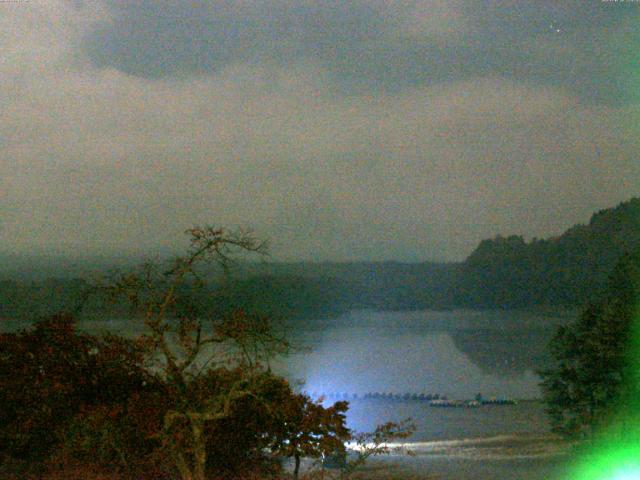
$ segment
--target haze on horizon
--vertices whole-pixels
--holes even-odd
[[[593,212],[640,194],[640,65],[640,4],[578,0],[529,2],[522,0],[358,0],[351,2],[309,0],[223,1],[78,1],[0,3],[0,109],[0,251],[6,253],[107,254],[155,251],[182,246],[184,229],[197,223],[252,227],[258,237],[270,239],[273,258],[287,260],[458,260],[468,255],[480,240],[498,234],[524,234],[526,238],[555,236],[576,223],[585,223]]]

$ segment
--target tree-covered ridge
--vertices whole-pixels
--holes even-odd
[[[606,285],[608,276],[619,259],[625,254],[640,246],[640,198],[634,198],[615,207],[594,213],[588,225],[576,225],[558,237],[542,240],[534,239],[530,242],[525,242],[522,236],[499,237],[482,241],[473,253],[461,264],[457,280],[453,286],[454,292],[452,303],[459,306],[490,307],[525,307],[533,305],[582,305],[590,298],[601,293]]]
[[[333,317],[354,309],[399,310],[471,308],[527,308],[543,306],[579,307],[604,290],[608,275],[622,255],[640,246],[640,198],[634,198],[615,207],[595,213],[588,224],[574,226],[558,237],[526,242],[522,236],[497,237],[482,241],[465,261],[458,263],[349,262],[345,263],[275,262],[237,264],[234,269],[235,274],[223,283],[212,282],[218,301],[230,308],[258,309],[277,318],[306,319]],[[77,305],[92,273],[108,271],[111,266],[107,260],[81,262],[8,259],[0,265],[0,318],[31,318],[47,312],[72,309]],[[88,314],[113,316],[114,312],[95,304],[87,309]],[[126,260],[120,259],[119,263],[126,266]]]

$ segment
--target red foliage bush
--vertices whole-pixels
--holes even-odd
[[[143,367],[141,353],[134,344],[118,337],[101,338],[78,332],[72,317],[65,315],[58,315],[35,324],[33,328],[14,333],[0,334],[0,454],[30,462],[41,462],[48,458],[60,445],[64,432],[72,419],[93,408],[111,408],[113,413],[125,408],[131,396],[157,387],[157,382]]]

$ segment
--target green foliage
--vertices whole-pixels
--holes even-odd
[[[613,271],[605,295],[600,299],[591,303],[575,324],[560,328],[552,342],[551,347],[556,363],[554,367],[541,372],[543,379],[542,386],[554,430],[567,436],[578,437],[590,436],[594,431],[608,423],[615,413],[631,406],[639,391],[638,380],[640,369],[638,362],[638,330],[640,321],[638,307],[640,296],[640,249],[636,254],[625,256]]]

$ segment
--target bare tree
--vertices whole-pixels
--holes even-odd
[[[399,422],[388,422],[377,426],[373,432],[368,432],[355,434],[352,438],[352,449],[355,453],[355,457],[347,463],[345,467],[341,472],[340,479],[347,480],[353,477],[354,473],[363,467],[371,457],[396,453],[413,454],[401,446],[393,446],[392,442],[410,437],[415,431],[415,425],[411,419],[406,419]]]
[[[137,339],[158,363],[158,369],[174,397],[173,408],[166,413],[160,439],[170,454],[182,480],[205,480],[207,457],[205,430],[207,423],[226,418],[231,414],[234,403],[248,396],[254,396],[265,362],[274,355],[286,352],[289,346],[284,339],[274,334],[268,317],[238,311],[228,314],[216,314],[200,306],[194,298],[194,292],[210,293],[202,265],[212,264],[226,271],[235,257],[244,254],[266,254],[266,244],[244,231],[231,232],[221,228],[195,227],[186,231],[190,238],[190,248],[185,255],[174,258],[169,266],[148,262],[134,271],[118,275],[101,288],[114,300],[125,299],[144,323],[145,333]],[[223,366],[242,372],[230,387],[219,389],[207,388],[207,372]]]

